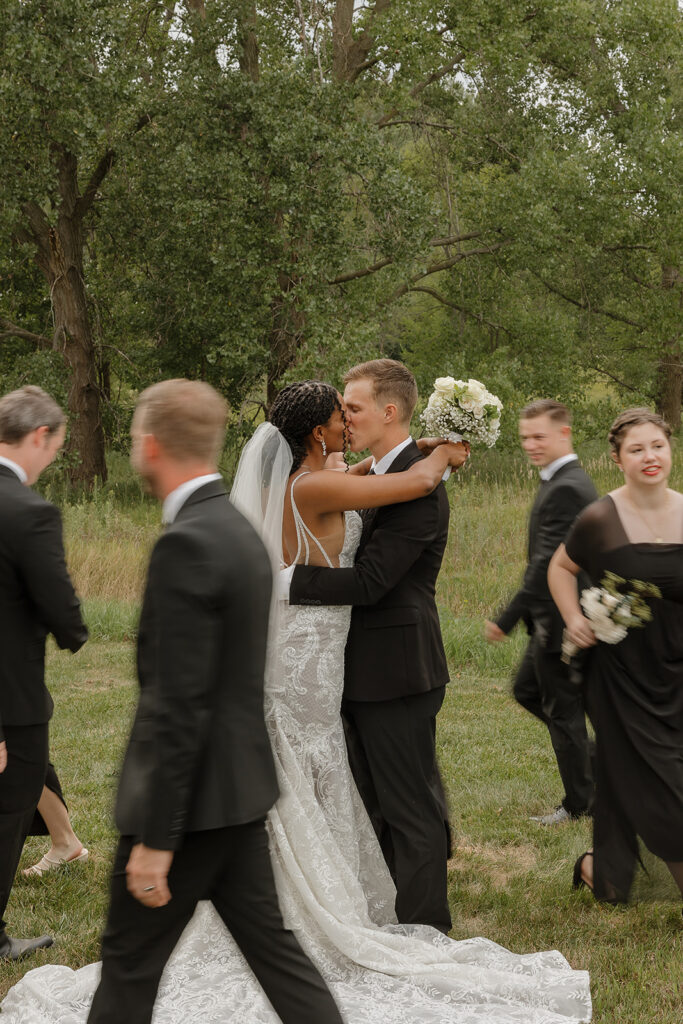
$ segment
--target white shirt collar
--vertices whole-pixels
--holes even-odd
[[[408,446],[412,442],[412,438],[409,436],[384,455],[379,461],[373,458],[373,462],[371,468],[376,475],[381,475],[386,473],[389,469],[400,452]]]
[[[574,453],[570,453],[560,457],[541,469],[540,472],[540,478],[545,481],[549,481],[562,466],[572,461],[578,460],[578,456]]]
[[[22,467],[12,460],[3,456],[0,456],[0,464],[12,470],[18,477],[22,484],[27,484],[28,478],[26,472]]]
[[[219,473],[214,473],[196,477],[184,482],[166,496],[162,506],[162,522],[167,525],[173,523],[183,505],[194,492],[209,482],[223,479]]]

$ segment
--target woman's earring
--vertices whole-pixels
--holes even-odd
[[[324,438],[321,438],[321,442],[322,448],[323,457],[326,458],[327,456],[327,449],[326,444]]]

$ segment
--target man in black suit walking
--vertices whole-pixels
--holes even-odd
[[[531,463],[540,469],[541,483],[530,516],[528,538],[528,563],[521,587],[495,622],[486,622],[486,637],[491,643],[503,640],[521,618],[532,635],[513,685],[513,692],[517,701],[547,726],[565,791],[563,801],[553,812],[533,818],[545,825],[555,825],[591,812],[594,788],[582,687],[570,678],[569,668],[561,661],[563,621],[551,597],[547,582],[548,565],[556,549],[564,540],[576,516],[598,496],[593,483],[580,466],[572,448],[570,413],[565,406],[555,400],[539,400],[522,409],[519,427],[521,443]]]
[[[65,440],[65,414],[42,389],[28,385],[0,399],[0,647],[3,653],[0,662],[0,958],[15,960],[53,943],[49,936],[26,940],[8,937],[3,918],[24,842],[44,786],[48,762],[48,725],[54,706],[44,680],[45,638],[50,631],[60,647],[77,651],[88,637],[80,612],[80,607],[65,565],[60,514],[57,509],[34,492],[30,487],[56,456]]]
[[[435,757],[435,723],[449,677],[435,600],[435,586],[447,539],[450,505],[443,484],[424,498],[363,513],[363,531],[354,567],[341,570],[298,565],[293,572],[288,600],[293,604],[354,605],[345,656],[344,713],[349,730],[349,753],[352,770],[397,887],[396,912],[399,922],[429,924],[446,933],[452,928],[447,896],[447,842],[445,801]],[[354,367],[345,375],[345,414],[354,451],[369,449],[375,460],[371,473],[401,472],[423,456],[409,435],[410,421],[418,397],[415,379],[402,363],[382,358]]]
[[[264,719],[263,685],[272,576],[269,558],[256,532],[229,502],[216,466],[224,435],[227,407],[223,399],[206,383],[177,380],[156,384],[141,395],[133,420],[131,461],[156,497],[162,500],[166,529],[152,552],[140,621],[138,644],[139,701],[120,778],[115,817],[121,835],[112,874],[110,909],[102,943],[102,977],[89,1014],[89,1024],[149,1024],[162,970],[199,900],[211,900],[245,956],[275,1010],[285,1024],[341,1024],[341,1018],[325,984],[282,921],[273,878],[264,819],[278,794],[275,770]]]

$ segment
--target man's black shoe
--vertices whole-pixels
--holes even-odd
[[[30,955],[38,949],[50,947],[53,943],[53,938],[47,935],[44,935],[34,939],[27,939],[13,938],[9,936],[3,931],[0,935],[0,959],[15,961]]]

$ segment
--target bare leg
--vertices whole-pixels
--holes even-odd
[[[589,889],[593,890],[593,852],[592,851],[588,851],[581,864],[581,878]]]
[[[52,844],[45,857],[54,867],[60,862],[68,861],[78,856],[84,849],[82,844],[74,832],[65,806],[58,796],[45,786],[38,804],[38,809],[48,829]],[[24,875],[41,874],[42,870],[24,869]],[[49,870],[49,864],[43,870]],[[38,864],[33,867],[38,868]]]

